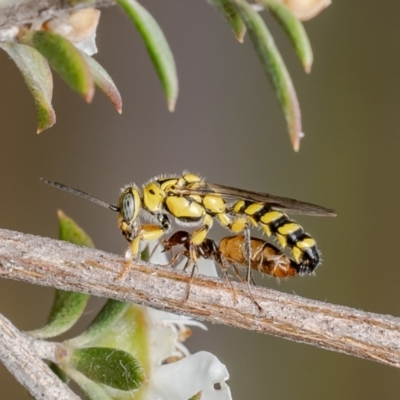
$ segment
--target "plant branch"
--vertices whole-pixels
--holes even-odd
[[[16,4],[7,5],[0,8],[0,30],[12,26],[18,26],[38,20],[46,20],[63,15],[65,12],[78,9],[94,7],[96,8],[108,6],[115,4],[116,0],[93,0],[89,1],[69,0],[30,0],[22,2],[16,2]]]
[[[364,312],[350,308],[302,298],[298,296],[254,286],[252,293],[262,308],[261,313],[249,297],[246,284],[233,282],[238,302],[234,302],[231,289],[226,280],[197,276],[193,279],[189,299],[184,302],[187,285],[190,279],[189,274],[166,267],[138,262],[134,262],[125,276],[120,281],[115,278],[127,263],[124,258],[97,250],[75,246],[65,242],[4,230],[0,230],[0,277],[18,280],[73,291],[88,293],[98,296],[132,302],[175,313],[188,315],[195,318],[242,328],[257,332],[269,334],[331,350],[336,351],[379,362],[396,367],[400,367],[400,318]]]
[[[8,320],[0,314],[0,359],[6,367],[25,388],[27,388],[32,396],[38,399],[55,400],[79,400],[79,397],[70,390],[67,385],[61,381],[41,358],[43,356],[50,358],[50,353],[55,351],[55,344],[36,340],[22,333]]]

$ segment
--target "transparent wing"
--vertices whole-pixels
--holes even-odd
[[[173,190],[176,194],[185,195],[198,195],[203,196],[209,194],[217,194],[226,199],[237,200],[244,200],[267,204],[273,209],[285,212],[315,216],[336,216],[336,213],[331,209],[305,202],[300,201],[293,199],[277,196],[265,193],[249,191],[221,185],[204,182],[195,182],[188,185],[184,188],[174,188]]]

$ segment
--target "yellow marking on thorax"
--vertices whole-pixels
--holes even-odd
[[[203,198],[203,204],[207,211],[209,211],[216,214],[222,213],[226,211],[226,203],[223,198],[219,196],[207,195]]]
[[[200,195],[190,195],[189,197],[199,203],[203,202],[202,201],[202,199]]]
[[[198,176],[194,174],[190,173],[186,173],[183,177],[188,183],[191,183],[201,181],[201,178]]]
[[[165,201],[168,208],[172,215],[178,218],[190,218],[199,219],[205,215],[205,209],[201,205],[194,201],[189,201],[186,197],[182,197],[168,196]]]
[[[173,178],[175,179],[170,179],[166,181],[164,181],[161,185],[160,183],[160,188],[164,191],[166,192],[173,186],[177,184],[178,180],[178,179]]]
[[[143,202],[146,208],[151,212],[160,212],[163,208],[163,204],[166,194],[155,182],[152,182],[143,188]]]
[[[268,224],[280,218],[284,215],[282,212],[276,211],[267,211],[260,219],[260,221],[265,224]]]

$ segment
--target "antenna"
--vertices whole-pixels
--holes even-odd
[[[99,199],[89,194],[82,191],[62,184],[57,182],[47,180],[43,178],[40,178],[41,181],[49,185],[59,189],[76,195],[80,197],[84,198],[101,206],[109,209],[113,211],[119,212],[120,208],[118,206],[110,204]]]

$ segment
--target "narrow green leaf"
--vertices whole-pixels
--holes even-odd
[[[246,31],[246,26],[238,13],[229,0],[209,0],[210,3],[221,13],[224,18],[229,24],[235,35],[237,39],[240,43],[243,43],[244,38]]]
[[[131,306],[130,304],[111,299],[109,299],[105,304],[102,309],[98,314],[89,327],[80,335],[68,341],[71,344],[75,347],[81,347],[103,334],[107,334],[110,326],[115,324],[119,317]]]
[[[0,44],[1,48],[6,51],[16,64],[23,76],[26,83],[34,98],[37,112],[38,124],[37,133],[49,128],[55,123],[56,117],[51,103],[53,90],[53,81],[50,68],[46,60],[41,54],[31,47],[22,44],[14,43],[7,43],[5,42]]]
[[[258,0],[259,3],[267,7],[275,18],[281,25],[287,34],[293,45],[301,61],[306,72],[310,72],[313,60],[313,55],[311,45],[303,25],[286,6],[284,3],[276,0]]]
[[[127,391],[140,388],[146,379],[143,369],[137,360],[131,355],[125,351],[112,348],[100,347],[92,347],[90,348],[76,349],[72,351],[71,357],[69,361],[69,366],[75,369],[93,381],[99,383],[106,385],[119,390]]]
[[[95,83],[103,92],[109,99],[115,107],[117,111],[121,114],[122,112],[122,100],[119,92],[114,82],[110,76],[107,72],[96,60],[85,53],[81,51],[81,54],[85,60],[91,72],[93,79]]]
[[[166,39],[161,29],[157,23],[144,7],[139,4],[136,0],[117,0],[119,5],[132,20],[143,39],[154,66],[160,78],[167,100],[168,107],[171,112],[174,111],[178,93],[178,80],[174,58]]]
[[[299,151],[300,141],[303,136],[301,125],[301,115],[297,96],[289,74],[271,35],[263,20],[255,10],[244,0],[230,0],[235,6],[246,25],[251,39],[258,54],[267,75],[270,79],[280,101],[287,123],[292,145],[295,151]]]
[[[88,66],[77,48],[73,44],[63,37],[50,31],[24,31],[18,38],[21,43],[28,45],[34,48],[42,54],[47,59],[50,64],[71,88],[83,96],[86,101],[90,103],[94,94],[94,83]]]
[[[57,212],[59,220],[59,236],[60,240],[66,241],[77,245],[91,248],[95,247],[92,240],[80,226],[78,226],[74,220],[67,216],[60,210]]]
[[[69,330],[78,320],[81,316],[86,306],[89,296],[90,295],[66,291],[58,289],[55,293],[55,297],[51,311],[45,326],[39,329],[28,332],[28,334],[36,338],[40,338],[42,339],[55,337]]]
[[[55,297],[51,311],[45,326],[39,329],[29,332],[30,335],[39,338],[49,338],[57,336],[67,331],[76,323],[83,313],[90,295],[60,290],[55,291]],[[91,239],[72,219],[65,215],[62,211],[58,211],[59,223],[59,235],[60,239],[77,245],[94,248],[94,245]]]

